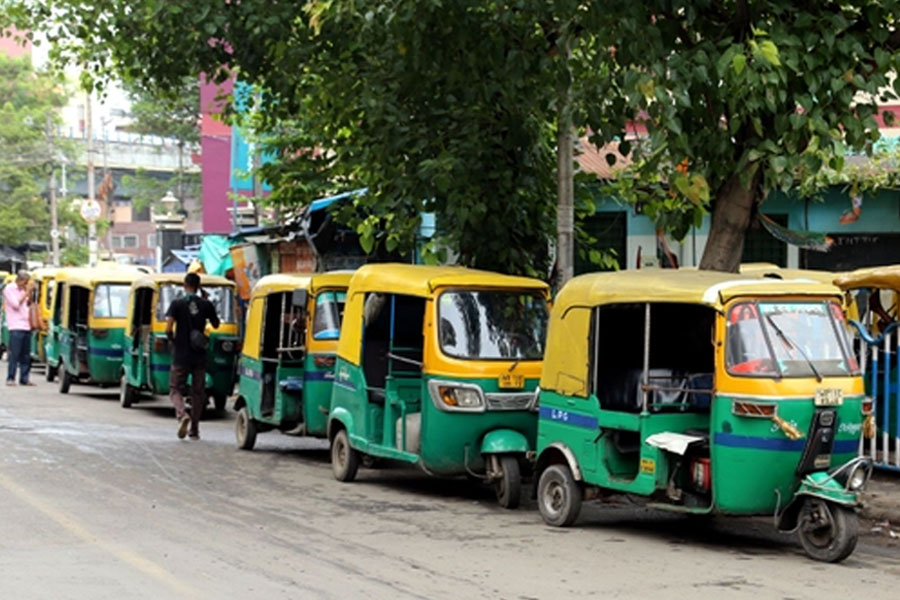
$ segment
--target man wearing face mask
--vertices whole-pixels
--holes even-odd
[[[183,439],[190,429],[190,439],[195,440],[199,439],[199,421],[207,401],[205,383],[208,338],[204,335],[207,321],[215,328],[219,327],[220,321],[213,304],[203,296],[200,287],[200,277],[195,273],[188,273],[184,279],[184,296],[176,299],[171,303],[166,314],[167,318],[166,336],[174,346],[172,364],[170,372],[170,399],[176,411],[176,417],[179,423],[177,433],[179,439]],[[182,390],[187,381],[189,375],[191,379],[191,416],[186,413]]]

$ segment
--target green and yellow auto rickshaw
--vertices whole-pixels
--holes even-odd
[[[240,367],[238,393],[234,405],[237,415],[235,425],[236,441],[239,449],[252,450],[258,432],[273,430],[325,438],[334,374],[334,364],[347,290],[352,271],[314,274],[280,274],[263,277],[252,289]]]
[[[131,285],[137,277],[136,273],[118,269],[73,268],[60,270],[57,274],[52,324],[46,351],[49,371],[55,368],[59,377],[59,391],[64,394],[68,393],[72,383],[86,383],[104,386],[113,385],[119,382],[122,370],[128,294]]]
[[[124,350],[120,386],[120,404],[127,409],[138,402],[142,391],[163,395],[169,393],[169,378],[172,356],[171,346],[166,337],[166,313],[170,304],[184,294],[183,283],[184,275],[179,273],[140,275],[130,287],[127,304],[127,327],[125,331]],[[206,389],[217,410],[224,410],[228,397],[232,394],[236,373],[237,358],[240,351],[240,342],[235,283],[225,278],[201,274],[201,292],[214,306],[221,322],[217,329],[208,328],[206,332],[209,339],[206,372]]]
[[[31,356],[34,363],[46,363],[46,344],[52,313],[52,302],[57,268],[48,267],[36,269],[31,273],[34,283],[31,298],[33,314],[37,327],[33,333],[31,343]]]
[[[529,472],[536,434],[535,393],[543,353],[549,290],[544,281],[455,267],[433,267],[397,264],[377,264],[361,267],[351,280],[340,338],[328,425],[334,475],[342,482],[354,479],[361,457],[392,459],[414,464],[430,475],[469,475],[492,483],[500,504],[511,509],[519,504],[523,468]]]
[[[540,386],[537,453],[537,502],[546,524],[568,526],[578,517],[582,500],[618,493],[647,498],[652,507],[692,514],[773,515],[782,531],[797,531],[804,550],[816,560],[841,561],[856,547],[858,498],[871,473],[871,461],[858,456],[864,421],[872,405],[864,399],[862,380],[846,334],[840,292],[833,286],[808,280],[749,279],[723,273],[655,270],[585,275],[572,279],[560,292],[553,306]]]

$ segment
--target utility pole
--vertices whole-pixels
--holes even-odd
[[[87,91],[86,98],[86,125],[87,141],[86,145],[87,159],[87,171],[88,197],[87,202],[91,204],[96,203],[95,192],[95,176],[94,167],[91,93]],[[95,222],[89,222],[89,238],[88,242],[89,252],[89,266],[96,267],[98,260],[98,249],[97,228]]]
[[[49,178],[49,193],[51,220],[51,232],[52,264],[55,268],[60,266],[60,248],[59,239],[60,235],[58,217],[58,212],[56,190],[55,167],[55,148],[52,127],[53,129],[52,116],[49,110],[46,114],[46,133],[48,144],[49,167],[50,171]]]
[[[573,151],[574,147],[571,97],[567,82],[558,84],[557,127],[557,175],[558,179],[557,220],[557,258],[556,285],[560,288],[574,276],[574,200],[573,177]],[[571,46],[569,38],[568,25],[565,25],[561,34],[563,50],[560,57],[566,70],[570,68],[568,63],[571,51]]]

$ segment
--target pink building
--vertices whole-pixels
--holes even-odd
[[[201,78],[200,98],[201,106],[201,149],[203,228],[203,233],[230,233],[232,229],[231,209],[232,203],[229,197],[231,161],[231,127],[216,119],[214,115],[220,114],[224,103],[217,99],[232,92],[233,84],[231,80],[221,85],[205,82],[205,78]]]

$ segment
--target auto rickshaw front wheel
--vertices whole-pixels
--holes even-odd
[[[59,383],[59,392],[62,394],[68,394],[70,388],[71,382],[71,376],[65,367],[65,363],[61,360],[58,367]]]
[[[804,500],[800,515],[798,534],[802,546],[807,554],[815,560],[834,563],[842,561],[852,553],[858,541],[858,517],[851,508],[828,502],[819,498],[809,497]]]
[[[360,457],[359,452],[351,447],[347,433],[345,429],[340,429],[335,435],[331,444],[331,461],[333,473],[336,479],[343,482],[350,482],[355,478],[360,462]]]
[[[566,527],[574,523],[580,513],[583,497],[583,492],[579,484],[575,480],[568,466],[563,464],[552,464],[543,471],[539,479],[537,497],[539,510],[545,522],[549,525],[557,527]]]
[[[242,450],[252,450],[255,444],[257,432],[256,424],[250,415],[246,407],[241,407],[238,411],[235,423],[235,430],[237,447]]]
[[[120,380],[120,405],[124,408],[130,408],[137,399],[138,391],[136,388],[128,384],[126,375],[123,373]]]
[[[48,383],[52,383],[55,379],[56,369],[52,367],[48,362],[45,367],[45,378]]]
[[[505,455],[491,454],[489,458],[493,480],[493,486],[498,502],[503,508],[514,509],[519,506],[521,497],[521,474],[518,459],[513,455],[503,454]]]

